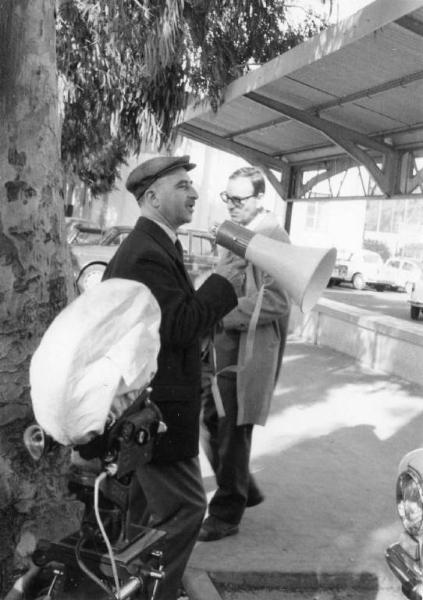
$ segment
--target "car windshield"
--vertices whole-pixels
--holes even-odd
[[[119,245],[127,236],[131,232],[131,228],[124,229],[116,228],[114,227],[105,233],[101,239],[99,243],[103,246],[114,245]]]
[[[353,254],[354,253],[350,250],[341,249],[337,251],[337,260],[346,261],[351,260]]]
[[[75,245],[85,245],[98,244],[100,241],[103,234],[102,230],[99,228],[79,226],[75,226],[70,229],[67,237],[68,243]]]

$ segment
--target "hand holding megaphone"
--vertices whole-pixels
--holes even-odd
[[[209,228],[209,233],[215,237],[216,237],[218,229],[219,229],[220,225],[221,224],[216,222],[214,223]]]
[[[217,244],[226,248],[238,256],[246,259],[273,277],[278,285],[290,296],[294,303],[298,305],[303,312],[309,312],[317,302],[328,282],[336,260],[336,248],[327,249],[319,248],[302,247],[274,240],[229,221],[225,221],[217,228],[215,236]]]
[[[228,252],[222,255],[219,263],[215,268],[214,272],[226,278],[233,286],[237,295],[238,296],[242,295],[242,292],[245,280],[245,268],[248,262],[238,254],[230,252]],[[221,224],[215,223],[209,228],[209,232],[215,237],[214,244],[216,246],[216,237]]]
[[[228,256],[223,257],[215,269],[215,273],[225,277],[232,285],[238,297],[243,295],[245,277],[246,279],[245,268],[248,262],[237,255],[227,253]]]

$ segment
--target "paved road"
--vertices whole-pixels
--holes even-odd
[[[407,301],[408,297],[406,293],[388,291],[378,292],[368,289],[361,291],[352,288],[347,284],[326,289],[323,293],[324,297],[337,301],[346,303],[358,307],[395,317],[410,322],[410,307]],[[423,320],[420,316],[420,321],[423,328]]]

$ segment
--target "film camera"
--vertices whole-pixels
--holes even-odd
[[[163,532],[132,522],[130,514],[130,497],[134,471],[138,465],[150,462],[156,436],[166,430],[159,409],[150,399],[151,388],[147,388],[133,403],[116,422],[107,424],[104,433],[85,445],[75,447],[68,479],[69,491],[84,503],[84,512],[79,530],[59,541],[39,540],[32,557],[35,575],[28,586],[30,596],[39,599],[115,598],[119,600],[134,598],[153,600],[164,573],[161,563],[161,553],[157,548],[157,542],[164,536]],[[37,460],[56,443],[46,436],[38,425],[33,425],[26,430],[24,437],[25,444],[32,457]]]

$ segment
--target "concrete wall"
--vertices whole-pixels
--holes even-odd
[[[409,322],[387,316],[377,315],[373,312],[353,307],[349,305],[322,298],[310,313],[302,315],[297,307],[293,307],[290,325],[290,331],[304,340],[314,344],[328,347],[353,357],[363,365],[383,372],[392,374],[423,386],[423,328],[420,322]]]

